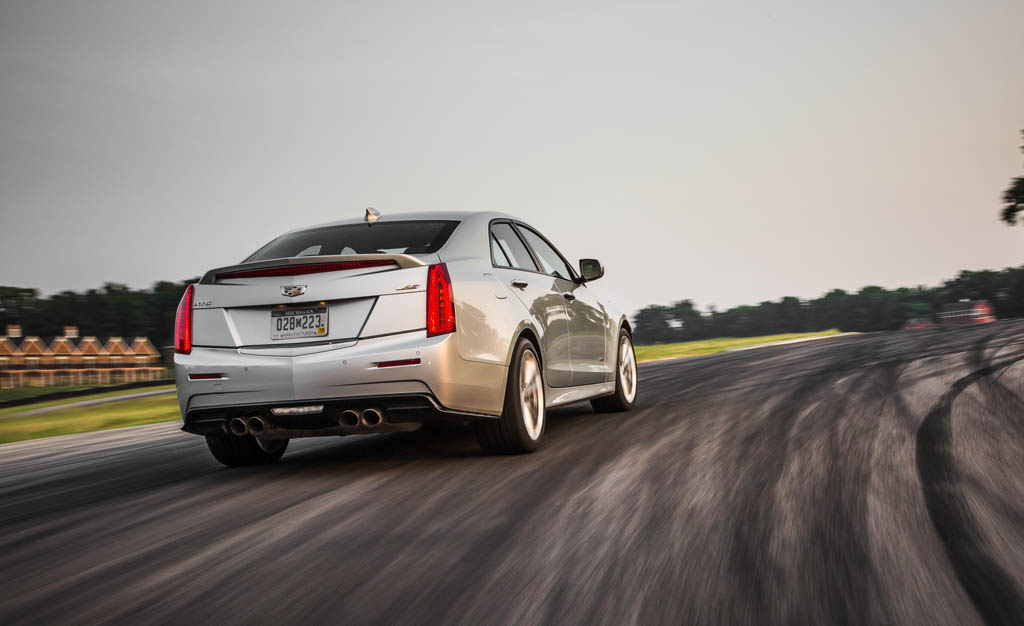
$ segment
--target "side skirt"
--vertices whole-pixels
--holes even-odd
[[[548,387],[546,390],[548,400],[546,404],[548,408],[579,401],[613,394],[615,391],[615,380],[610,382],[598,383],[574,387],[562,388],[552,388]]]

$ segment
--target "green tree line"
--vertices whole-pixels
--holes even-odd
[[[1002,219],[1009,225],[1014,225],[1018,219],[1018,215],[1024,212],[1024,177],[1016,177],[1011,180],[1009,187],[1004,191],[1003,198],[1004,205],[1001,214]],[[1024,152],[1024,145],[1021,145],[1021,151]],[[1021,132],[1022,136],[1024,136],[1024,131]]]
[[[77,326],[81,336],[95,336],[100,337],[119,336],[129,339],[138,336],[148,337],[158,348],[173,345],[173,327],[176,308],[187,284],[196,280],[178,282],[157,281],[150,289],[133,289],[124,285],[109,283],[100,288],[81,292],[65,291],[42,298],[36,289],[0,286],[0,333],[4,332],[7,324],[21,324],[23,335],[32,335],[47,338],[63,334],[63,326]]]
[[[998,271],[965,271],[938,287],[901,288],[890,290],[876,286],[867,286],[853,294],[837,288],[816,299],[807,300],[791,297],[718,311],[713,308],[702,313],[691,300],[682,300],[670,306],[652,305],[638,311],[633,320],[634,339],[637,344],[667,343],[717,337],[738,337],[800,332],[810,332],[835,328],[845,331],[877,331],[898,329],[911,318],[935,319],[943,305],[965,299],[991,301],[999,318],[1024,317],[1024,266]]]

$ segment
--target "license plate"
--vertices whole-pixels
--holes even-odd
[[[323,306],[280,309],[271,311],[270,336],[271,340],[276,340],[309,337],[326,337],[328,333],[328,306]]]

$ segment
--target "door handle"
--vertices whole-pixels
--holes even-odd
[[[516,288],[521,289],[525,289],[528,285],[528,283],[521,280],[515,279],[511,281],[511,285]]]
[[[566,299],[570,301],[574,301],[576,298],[576,296],[570,293],[564,293],[563,295],[565,299]]]

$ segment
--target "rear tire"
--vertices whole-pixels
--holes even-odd
[[[283,456],[288,444],[288,440],[270,440],[261,442],[251,436],[215,435],[206,435],[206,442],[212,454],[218,461],[227,466],[239,466],[269,464],[277,461]]]
[[[537,449],[544,432],[546,417],[543,372],[538,350],[531,341],[525,338],[520,338],[512,357],[504,401],[503,413],[499,420],[489,420],[477,423],[475,427],[478,442],[485,452],[493,454],[518,454],[531,452]]]
[[[597,412],[619,412],[631,410],[635,402],[637,390],[637,375],[635,354],[629,332],[624,328],[620,330],[617,354],[616,371],[616,389],[615,394],[591,400],[592,407]]]

